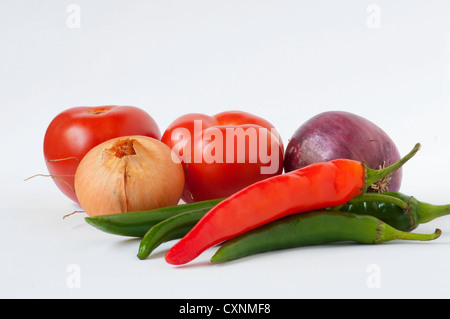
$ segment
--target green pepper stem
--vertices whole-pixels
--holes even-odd
[[[406,232],[398,230],[384,223],[379,227],[378,232],[379,234],[377,238],[374,242],[376,244],[393,240],[404,240],[425,241],[429,241],[434,240],[440,237],[442,233],[441,229],[436,229],[434,233],[430,234],[426,234]]]
[[[380,180],[386,177],[394,172],[404,165],[408,161],[419,151],[421,146],[418,142],[413,149],[406,155],[397,162],[387,167],[382,169],[376,170],[371,169],[365,165],[366,173],[366,180],[365,185],[363,191],[366,191],[371,185]]]
[[[354,204],[362,202],[377,202],[390,203],[398,206],[404,210],[408,210],[408,203],[399,198],[381,193],[364,193],[364,194],[357,196],[352,199],[347,203]]]
[[[450,205],[434,205],[426,203],[420,202],[419,201],[419,206],[417,210],[417,215],[418,223],[422,224],[425,223],[429,222],[439,217],[450,215]]]

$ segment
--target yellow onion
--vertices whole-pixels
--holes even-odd
[[[77,169],[75,176],[75,190],[81,206],[89,216],[124,213],[126,212],[148,210],[178,204],[182,194],[184,185],[184,172],[181,163],[173,160],[171,154],[172,150],[166,145],[158,140],[149,137],[139,136],[126,136],[112,139],[102,143],[92,149],[84,156]]]

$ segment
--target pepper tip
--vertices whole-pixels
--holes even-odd
[[[175,265],[180,265],[185,263],[188,261],[183,261],[183,258],[181,258],[180,254],[177,253],[176,245],[175,245],[166,253],[165,257],[165,261],[170,264]]]

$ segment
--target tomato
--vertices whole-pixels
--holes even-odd
[[[182,198],[187,203],[217,198],[227,197],[249,185],[266,178],[281,174],[283,170],[284,147],[278,132],[271,123],[260,117],[246,112],[238,111],[227,111],[212,116],[196,113],[187,114],[180,117],[171,123],[165,131],[161,140],[170,147],[180,158],[185,168],[185,186]]]
[[[75,107],[67,109],[56,116],[48,126],[44,139],[44,155],[49,173],[54,176],[53,180],[61,191],[73,201],[78,202],[74,189],[74,176],[79,163],[87,152],[95,146],[103,142],[116,137],[131,135],[141,135],[159,139],[161,135],[160,129],[152,117],[142,109],[131,106],[100,106],[96,107]]]

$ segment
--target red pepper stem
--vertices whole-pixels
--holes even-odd
[[[365,192],[371,185],[384,178],[388,176],[397,170],[401,167],[408,161],[419,151],[421,146],[418,142],[413,149],[406,155],[397,162],[387,167],[382,169],[376,170],[371,169],[365,165],[366,174],[366,178],[365,185],[362,191]]]

